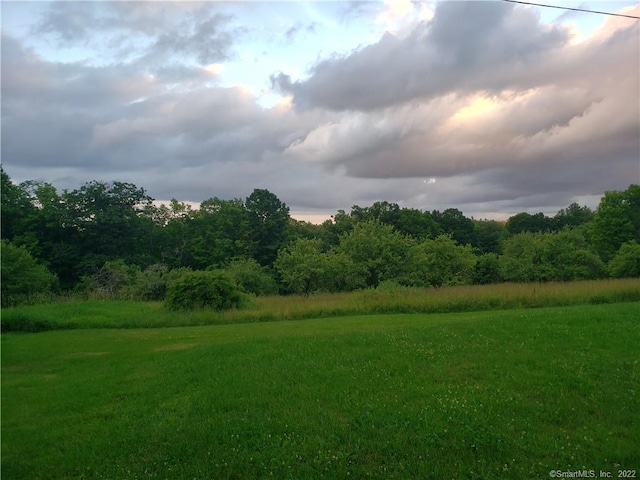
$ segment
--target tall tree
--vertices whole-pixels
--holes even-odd
[[[592,221],[594,217],[594,213],[588,206],[581,206],[574,202],[564,209],[559,210],[553,218],[553,228],[559,231],[566,227],[574,228]]]
[[[144,232],[143,221],[140,215],[153,200],[146,194],[145,190],[130,183],[116,182],[111,183],[94,181],[86,184],[79,189],[63,194],[63,201],[69,208],[72,215],[71,219],[79,233],[81,241],[82,260],[78,266],[78,275],[92,274],[107,261],[122,258],[128,263],[139,264],[147,255],[147,245],[142,239]]]
[[[449,208],[442,212],[434,211],[432,214],[433,218],[440,227],[443,233],[449,235],[460,245],[476,245],[476,235],[473,221],[465,216],[460,210],[453,208]]]
[[[338,250],[365,268],[367,273],[367,285],[375,287],[381,282],[387,280],[401,280],[406,272],[408,261],[413,240],[395,231],[392,226],[383,224],[375,220],[371,220],[355,224],[353,230],[342,236]]]
[[[277,256],[278,250],[284,246],[286,240],[287,226],[289,222],[289,209],[276,195],[265,189],[256,189],[246,198],[245,207],[249,213],[250,243],[250,251],[254,259],[262,265],[272,265]]]
[[[9,176],[0,164],[0,208],[1,215],[0,234],[0,238],[5,239],[11,239],[24,233],[26,229],[26,219],[34,213],[35,207],[32,203],[29,195],[23,186],[13,184]]]
[[[552,220],[541,212],[533,215],[526,212],[521,212],[510,217],[507,222],[506,228],[509,233],[513,235],[525,232],[529,232],[533,233],[538,232],[546,232],[552,229]]]
[[[222,200],[215,197],[202,202],[199,210],[193,213],[190,222],[190,266],[197,269],[202,269],[213,266],[220,267],[225,266],[232,258],[248,254],[250,217],[241,199],[227,200]]]
[[[602,198],[595,215],[592,226],[592,239],[604,260],[608,261],[624,243],[634,240],[640,243],[640,185],[632,184],[624,191],[607,191]]]

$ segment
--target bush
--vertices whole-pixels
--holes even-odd
[[[221,271],[195,271],[185,273],[170,284],[165,300],[165,305],[170,309],[174,310],[211,308],[219,311],[239,307],[243,299],[242,292],[229,275]]]
[[[38,302],[48,300],[53,286],[56,284],[57,278],[42,265],[37,262],[25,248],[16,246],[6,240],[0,241],[1,273],[1,306],[5,307]]]
[[[623,244],[615,255],[611,260],[608,266],[609,273],[613,277],[619,278],[628,277],[640,277],[640,245],[635,241],[631,241]]]
[[[278,287],[275,280],[266,267],[261,266],[258,262],[251,258],[236,258],[229,263],[225,270],[243,291],[259,296],[264,295],[274,295],[278,293]]]

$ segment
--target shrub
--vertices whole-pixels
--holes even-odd
[[[259,296],[262,295],[274,295],[278,293],[278,287],[275,280],[266,267],[261,266],[258,262],[251,258],[236,258],[229,263],[225,270],[243,291]]]
[[[242,292],[229,275],[221,271],[194,271],[184,273],[170,284],[165,300],[165,305],[170,309],[174,310],[211,308],[219,311],[239,307],[243,299]]]
[[[51,293],[52,288],[58,279],[42,265],[37,262],[25,248],[16,246],[6,240],[0,241],[1,273],[1,306],[5,307],[47,300]]]
[[[611,260],[608,266],[609,272],[612,277],[620,278],[625,277],[640,277],[640,245],[635,241],[631,241],[623,244],[615,255]]]

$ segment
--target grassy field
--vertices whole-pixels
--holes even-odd
[[[640,475],[640,302],[462,313],[369,315],[262,323],[176,328],[66,330],[29,334],[2,334],[2,479],[80,478],[111,479],[255,479],[375,478],[386,479],[524,479],[549,478],[549,471],[604,470],[616,477],[619,469],[635,469]]]
[[[308,296],[266,297],[253,298],[241,309],[219,312],[209,310],[180,312],[173,312],[164,308],[162,303],[106,300],[69,300],[46,304],[9,308],[2,311],[2,328],[3,332],[87,328],[136,328],[211,325],[304,319],[325,317],[388,313],[438,313],[593,304],[640,301],[640,279],[604,280],[561,283],[509,284],[422,289],[383,285],[379,288],[340,294],[320,294]]]

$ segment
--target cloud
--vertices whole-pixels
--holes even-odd
[[[549,53],[568,42],[568,31],[555,27],[541,25],[536,15],[528,10],[514,8],[512,4],[501,2],[439,2],[431,21],[417,23],[407,36],[401,37],[387,33],[376,43],[363,48],[350,55],[321,61],[313,67],[310,78],[294,82],[284,74],[272,76],[273,83],[284,92],[293,95],[295,105],[301,109],[319,107],[340,111],[349,110],[373,110],[417,99],[426,100],[453,92],[483,90],[499,91],[505,88],[513,88],[529,83],[527,72],[543,64]]]
[[[638,22],[609,18],[600,28],[577,44],[568,28],[543,25],[534,10],[501,2],[440,2],[429,16],[421,6],[353,3],[342,23],[310,29],[319,13],[331,20],[346,8],[329,6],[314,16],[281,20],[282,11],[272,12],[278,24],[257,23],[240,8],[225,10],[217,3],[92,2],[85,4],[55,2],[37,24],[48,41],[80,45],[91,54],[83,61],[66,61],[37,46],[33,39],[14,36],[2,26],[2,158],[13,178],[49,180],[62,188],[77,188],[86,180],[123,180],[145,187],[154,198],[201,201],[212,196],[230,198],[247,196],[253,188],[268,188],[294,209],[331,212],[383,200],[429,210],[456,206],[469,215],[524,210],[555,212],[577,198],[601,194],[604,190],[625,188],[640,175],[640,54]],[[369,32],[389,30],[367,46],[334,54],[313,64],[307,77],[290,78],[278,70],[304,71],[304,64],[289,56],[272,56],[265,45],[281,47],[283,37],[305,38],[305,49],[317,37],[358,25]],[[266,109],[237,72],[243,69],[256,76],[252,65],[234,63],[236,50],[249,59],[264,51],[261,62],[277,65],[270,81],[289,97]],[[318,57],[325,46],[317,43],[306,58],[301,47],[294,52],[306,61]]]

